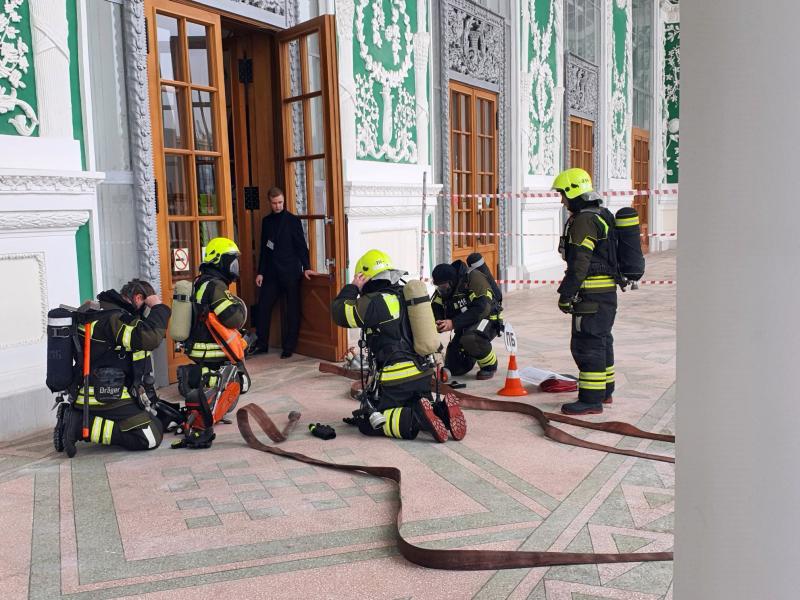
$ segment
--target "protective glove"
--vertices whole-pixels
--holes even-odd
[[[336,436],[335,430],[331,426],[318,423],[314,424],[309,424],[309,430],[313,435],[322,439],[327,440],[335,438]]]
[[[573,311],[573,302],[571,298],[564,296],[560,296],[558,302],[558,307],[560,311],[566,314],[571,314]]]

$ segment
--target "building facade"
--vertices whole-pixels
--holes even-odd
[[[26,292],[2,299],[4,374],[16,391],[1,401],[21,417],[1,438],[48,424],[44,371],[46,309],[60,303],[73,304],[136,276],[150,279],[167,299],[176,281],[196,276],[206,241],[220,234],[234,238],[243,251],[240,293],[252,306],[258,299],[254,283],[261,219],[269,212],[266,190],[275,184],[285,189],[288,206],[304,223],[317,276],[304,285],[300,352],[335,360],[348,342],[327,316],[330,299],[352,275],[352,265],[364,251],[378,246],[413,275],[428,275],[434,264],[480,251],[501,279],[548,278],[564,270],[555,248],[565,218],[557,198],[547,194],[556,172],[572,165],[588,169],[612,209],[631,204],[639,210],[648,235],[676,231],[678,167],[679,21],[677,2],[666,0],[286,0],[12,0],[5,4],[5,28],[13,28],[15,43],[2,51],[5,69],[0,76],[1,136],[5,160],[0,171],[0,266]],[[165,384],[181,359],[166,343],[159,356],[159,380]],[[675,243],[674,237],[646,237],[646,248],[657,251]]]

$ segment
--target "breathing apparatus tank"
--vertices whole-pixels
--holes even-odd
[[[425,284],[419,280],[410,280],[403,286],[403,296],[407,307],[414,345],[414,351],[421,356],[427,356],[440,350],[441,346],[429,295]]]
[[[65,308],[60,307],[48,311],[47,340],[47,361],[46,386],[54,393],[66,390],[73,382],[75,375],[74,369],[73,312]]]
[[[643,275],[645,267],[645,259],[642,251],[639,218],[637,211],[631,207],[625,207],[618,210],[615,216],[617,243],[617,266],[620,274],[630,281],[638,281]]]
[[[175,341],[182,342],[187,340],[190,334],[193,323],[192,298],[193,283],[188,280],[180,280],[175,285],[173,292],[172,313],[169,325],[169,333],[171,338]]]

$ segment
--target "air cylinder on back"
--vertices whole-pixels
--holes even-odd
[[[48,311],[47,340],[47,362],[46,385],[53,392],[65,391],[73,382],[74,375],[73,316],[72,311],[62,308],[56,308]]]
[[[645,260],[641,245],[641,234],[638,212],[633,207],[625,207],[616,212],[615,219],[617,238],[617,260],[619,272],[631,281],[638,281],[643,275],[645,267]]]
[[[414,351],[421,356],[427,356],[441,350],[441,345],[430,300],[425,284],[419,280],[409,280],[403,288],[403,295],[407,307],[414,344]]]
[[[186,280],[176,282],[173,292],[172,313],[169,325],[169,334],[173,340],[181,342],[187,340],[190,334],[193,323],[193,317],[191,297],[193,285],[191,281]]]

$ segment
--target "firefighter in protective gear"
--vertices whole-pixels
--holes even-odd
[[[224,351],[215,340],[202,317],[203,313],[213,312],[223,326],[232,329],[239,329],[244,326],[247,316],[247,309],[243,300],[233,295],[228,289],[231,284],[239,279],[239,262],[240,252],[235,242],[227,238],[217,237],[209,241],[205,249],[204,259],[200,266],[200,275],[194,282],[192,290],[192,300],[196,307],[195,318],[186,347],[187,355],[197,364],[178,368],[179,387],[184,395],[187,408],[203,415],[203,423],[195,423],[196,430],[187,431],[187,439],[172,446],[177,447],[208,448],[215,436],[213,432],[211,412],[205,390],[216,386],[218,382],[218,369],[229,361]]]
[[[135,279],[125,285],[120,292],[112,289],[98,294],[100,310],[91,330],[89,390],[89,442],[122,447],[129,450],[146,450],[158,447],[162,441],[164,425],[138,404],[135,386],[142,385],[142,378],[152,371],[150,353],[158,347],[165,336],[170,310],[160,299],[148,282]],[[68,393],[75,400],[59,409],[59,420],[53,435],[58,447],[62,447],[70,458],[77,453],[76,442],[81,439],[81,428],[85,397],[84,383],[77,367],[75,380]],[[78,331],[83,332],[84,326],[80,325]]]
[[[560,252],[567,265],[564,278],[558,289],[558,306],[561,311],[572,315],[571,352],[579,370],[578,401],[562,405],[561,412],[571,415],[578,415],[602,413],[604,404],[611,404],[615,378],[612,329],[617,309],[614,217],[608,210],[601,207],[602,199],[593,189],[590,175],[582,169],[574,168],[563,171],[555,178],[552,188],[561,194],[562,203],[570,212],[560,244]]]
[[[214,312],[221,323],[230,329],[239,329],[244,325],[247,315],[246,305],[243,300],[235,296],[227,288],[239,278],[239,250],[236,244],[230,239],[219,237],[211,240],[206,247],[203,263],[200,266],[201,275],[195,280],[192,293],[192,301],[202,310]],[[193,361],[208,368],[214,369],[227,360],[224,352],[216,342],[205,324],[199,319],[195,319],[187,346],[188,354]]]
[[[479,368],[476,378],[480,380],[491,379],[496,373],[498,360],[490,342],[502,332],[502,308],[494,296],[490,282],[478,268],[470,271],[463,261],[458,260],[450,264],[443,263],[436,266],[431,275],[437,288],[432,298],[432,304],[439,332],[454,331],[455,335],[448,345],[445,357],[445,365],[453,375],[462,375],[471,371],[477,361]]]
[[[407,310],[402,291],[401,279],[406,272],[395,269],[389,255],[379,250],[370,250],[357,261],[353,282],[344,286],[332,303],[332,318],[337,325],[348,328],[361,328],[374,370],[375,387],[371,410],[384,416],[377,422],[371,422],[373,415],[354,414],[355,419],[346,421],[357,426],[365,435],[383,435],[396,438],[414,439],[420,430],[429,431],[439,443],[447,440],[449,423],[464,417],[458,408],[442,401],[434,402],[431,393],[431,381],[433,366],[415,352]]]

